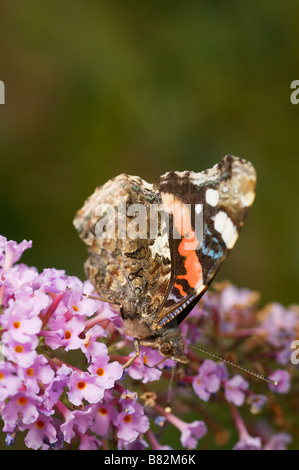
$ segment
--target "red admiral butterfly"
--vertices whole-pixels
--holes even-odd
[[[236,241],[248,211],[255,198],[256,173],[250,162],[229,155],[211,169],[196,173],[190,171],[178,172],[172,171],[162,176],[153,184],[149,184],[140,178],[123,174],[114,178],[95,190],[75,217],[74,224],[80,236],[88,246],[89,257],[85,265],[86,274],[95,287],[100,299],[120,306],[120,313],[123,319],[125,332],[135,338],[135,355],[126,365],[130,365],[139,353],[139,344],[158,348],[162,355],[187,364],[188,359],[184,352],[185,347],[179,325],[201,298]]]

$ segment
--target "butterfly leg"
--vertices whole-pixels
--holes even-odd
[[[88,299],[98,300],[101,301],[102,299],[100,297],[91,295],[90,294],[82,293],[82,296]],[[71,291],[71,287],[67,286],[66,285],[66,289],[69,291]]]
[[[96,300],[100,301],[104,301],[100,297],[88,294],[82,293],[82,296],[88,299]],[[121,305],[121,303],[114,301],[112,304],[112,302],[110,303],[112,306],[115,305]],[[67,289],[70,289],[68,286]]]
[[[130,358],[123,366],[123,369],[125,369],[131,365],[134,361],[140,354],[139,342],[137,338],[134,338],[134,345],[135,355]]]

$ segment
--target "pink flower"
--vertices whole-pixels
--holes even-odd
[[[258,299],[256,293],[246,288],[238,288],[233,285],[229,285],[224,288],[220,295],[219,302],[221,306],[225,311],[230,312],[235,308],[238,309],[247,308],[253,305]]]
[[[2,352],[6,359],[16,363],[21,367],[27,368],[32,365],[35,360],[37,356],[36,348],[38,343],[38,340],[36,336],[28,337],[27,342],[20,342],[15,340],[9,330],[2,335],[3,346],[2,347]]]
[[[46,386],[44,395],[44,399],[45,407],[50,410],[52,409],[54,405],[58,402],[59,398],[62,393],[64,389],[68,385],[69,381],[69,377],[70,377],[72,373],[72,369],[66,366],[67,365],[62,365],[56,372],[55,376],[51,382]]]
[[[158,351],[147,347],[141,346],[140,349],[140,355],[133,363],[128,369],[128,375],[132,378],[136,380],[142,380],[143,383],[148,383],[148,382],[157,380],[161,377],[162,373],[161,369],[166,365],[172,365],[173,361],[168,359],[161,364],[157,367],[154,367],[164,358]],[[134,355],[133,351],[130,356]]]
[[[32,247],[32,241],[28,241],[24,240],[19,244],[13,240],[7,241],[6,237],[0,235],[0,254],[1,256],[0,261],[3,268],[3,274],[5,274],[12,266],[15,263],[21,258],[23,252],[27,249]]]
[[[243,432],[239,440],[235,445],[232,450],[260,450],[262,446],[261,443],[261,438],[259,437],[254,437],[250,436],[247,432]]]
[[[180,438],[182,446],[183,446],[191,450],[197,447],[198,440],[202,438],[207,432],[207,428],[205,422],[196,420],[190,423],[187,423],[176,416],[172,413],[166,413],[163,409],[163,413],[167,420],[180,430],[181,434],[181,438]]]
[[[273,385],[270,384],[269,386],[272,391],[277,393],[282,394],[289,392],[290,388],[290,375],[288,371],[280,369],[278,369],[269,376],[270,379],[278,382],[277,386]]]
[[[125,450],[144,450],[149,447],[148,443],[141,437],[141,434],[137,439],[133,441],[128,443],[124,441],[121,439],[119,439],[118,444],[118,450],[124,449]]]
[[[25,249],[31,246],[31,242],[10,242],[0,235],[0,322],[1,352],[6,360],[0,363],[0,412],[3,419],[7,445],[13,445],[17,432],[19,438],[23,435],[26,446],[33,449],[63,448],[64,442],[73,444],[80,449],[116,448],[127,450],[146,449],[150,443],[152,450],[169,449],[164,432],[171,424],[180,431],[181,445],[188,449],[195,449],[207,430],[206,424],[195,416],[190,424],[182,420],[179,413],[197,413],[196,396],[190,392],[190,383],[201,400],[208,401],[212,394],[217,394],[222,383],[224,388],[224,396],[205,412],[205,404],[200,405],[213,433],[213,413],[224,403],[229,404],[239,437],[234,449],[261,449],[263,440],[265,449],[285,449],[292,438],[289,434],[272,431],[272,436],[262,430],[270,428],[266,417],[251,416],[251,429],[258,434],[254,437],[250,435],[236,407],[246,402],[252,414],[262,412],[264,403],[272,393],[288,393],[296,378],[294,373],[291,377],[287,370],[279,369],[270,374],[270,379],[279,381],[277,387],[271,386],[266,395],[257,395],[254,381],[250,391],[248,382],[239,375],[231,376],[225,365],[206,360],[198,367],[198,360],[192,352],[187,352],[191,363],[178,366],[173,377],[176,393],[172,405],[175,412],[167,413],[164,408],[167,402],[166,388],[169,374],[163,370],[164,366],[174,364],[170,359],[158,365],[162,358],[157,350],[141,346],[139,358],[123,373],[123,366],[110,355],[129,347],[129,338],[123,334],[121,315],[106,303],[87,296],[97,296],[90,281],[83,283],[75,276],[67,276],[64,270],[45,269],[40,275],[36,269],[16,263]],[[286,309],[278,304],[271,305],[264,315],[259,316],[256,306],[256,294],[246,289],[220,286],[215,293],[207,293],[186,320],[180,327],[187,343],[197,341],[199,336],[204,336],[207,342],[222,349],[229,343],[233,351],[240,343],[236,339],[244,338],[245,344],[253,348],[256,360],[262,362],[269,356],[269,363],[289,363],[291,341],[299,324],[299,312],[294,308]],[[165,375],[156,387],[147,388],[143,384],[160,378]],[[248,348],[237,348],[242,362]],[[267,342],[258,341],[260,333],[267,332]],[[149,428],[149,415],[154,430],[159,429],[155,436]],[[138,392],[146,392],[139,398],[145,401],[144,407],[138,400]],[[124,376],[125,385],[135,391],[126,390],[121,382]],[[285,396],[284,406],[288,411],[288,402]],[[81,408],[74,411],[74,405]],[[259,426],[262,421],[266,427]],[[157,441],[162,439],[163,446]]]
[[[71,403],[72,403],[76,406],[80,406],[84,398],[86,400],[90,403],[96,403],[103,399],[104,393],[104,388],[100,387],[97,380],[99,378],[95,375],[91,375],[85,372],[80,373],[76,371],[72,373],[69,382],[69,388],[68,397]]]
[[[43,385],[47,385],[51,383],[55,375],[53,370],[44,356],[38,355],[35,360],[30,367],[26,368],[18,368],[19,376],[25,386],[27,391],[33,394],[38,394],[40,390],[40,386],[39,383],[42,383]]]
[[[38,409],[42,402],[42,398],[37,396],[33,396],[30,394],[23,393],[19,393],[11,398],[9,402],[3,406],[2,417],[5,423],[4,430],[7,431],[13,431],[17,424],[23,423],[25,425],[31,424],[37,420],[39,415],[39,411]]]
[[[29,430],[24,440],[26,446],[35,450],[39,449],[43,445],[45,441],[49,444],[55,443],[57,439],[55,427],[51,424],[51,418],[40,413],[37,418],[33,423],[25,425],[23,422],[19,427],[21,431]]]
[[[290,309],[289,310],[284,307],[279,303],[275,302],[269,306],[268,314],[262,325],[263,330],[267,333],[267,341],[272,345],[276,347],[282,347],[286,345],[289,350],[289,345],[292,339],[295,339],[295,335],[296,327],[298,320],[296,312]]]
[[[128,390],[124,390],[121,395],[119,399],[119,403],[121,406],[123,411],[128,414],[131,414],[135,412],[135,408],[138,398],[138,394],[135,392],[131,392]]]
[[[83,318],[78,315],[75,315],[67,321],[63,316],[61,319],[55,319],[52,317],[49,322],[49,325],[52,332],[57,331],[60,333],[58,335],[48,336],[45,338],[46,344],[54,350],[60,347],[62,347],[67,351],[76,349],[80,348],[83,343],[83,339],[79,337],[83,331],[85,327],[85,323]],[[63,333],[63,339],[60,339],[61,335],[60,334],[61,330]]]
[[[81,433],[85,433],[89,429],[92,424],[92,409],[86,409],[83,411],[77,410],[71,411],[64,407],[64,418],[65,420],[63,424],[61,424],[60,429],[64,436],[64,440],[70,444],[72,438],[75,436],[75,432],[77,431]]]
[[[117,412],[115,408],[111,405],[107,403],[99,403],[101,404],[91,405],[94,421],[94,423],[91,428],[91,430],[100,436],[105,436],[108,432],[110,424],[115,422],[117,417]]]
[[[118,428],[117,433],[117,438],[121,439],[127,443],[129,443],[137,439],[140,433],[143,433],[147,431],[149,427],[149,423],[148,419],[144,414],[144,409],[140,404],[136,403],[134,408],[134,412],[129,414],[123,411],[119,413],[116,420],[114,424]]]
[[[207,432],[207,428],[205,423],[202,421],[194,421],[191,423],[185,423],[185,427],[182,430],[181,438],[181,442],[183,446],[189,448],[187,449],[192,449],[196,448],[197,444],[197,441],[203,437]]]
[[[38,316],[39,311],[47,305],[43,300],[40,304],[37,299],[32,300],[31,298],[27,300],[19,299],[15,301],[11,299],[7,308],[1,318],[1,324],[4,329],[9,331],[9,333],[16,342],[24,343],[30,341],[30,337],[39,333],[42,325],[42,321]]]
[[[97,450],[101,447],[102,443],[102,442],[93,435],[84,434],[82,433],[78,433],[78,436],[80,441],[79,450]]]
[[[7,305],[9,299],[13,298],[17,300],[19,298],[27,298],[34,292],[31,284],[34,278],[38,276],[38,272],[36,268],[27,266],[23,264],[19,264],[10,268],[5,274],[5,278],[3,282],[5,289],[3,300],[3,304]]]
[[[260,450],[262,446],[260,437],[253,437],[249,434],[245,425],[239,413],[235,407],[231,404],[231,409],[235,424],[239,434],[239,441],[235,445],[233,449],[236,450]]]
[[[96,356],[92,363],[88,368],[88,370],[96,379],[96,384],[100,387],[104,389],[108,389],[114,386],[115,381],[121,378],[123,374],[123,369],[121,365],[117,362],[109,363],[109,356]]]
[[[264,449],[265,450],[285,450],[287,449],[287,445],[292,441],[292,436],[288,433],[284,432],[280,432],[271,436],[267,443],[265,444]]]
[[[99,306],[100,302],[94,299],[90,299],[86,296],[83,295],[83,290],[90,290],[89,283],[83,283],[78,280],[78,278],[73,278],[73,282],[68,282],[68,289],[64,298],[65,304],[70,311],[79,315],[89,317],[98,311]]]
[[[214,361],[210,360],[205,360],[199,368],[198,373],[193,382],[193,387],[198,396],[204,401],[208,401],[212,393],[216,393],[219,390],[221,382],[218,376],[218,365]]]
[[[248,389],[249,385],[247,381],[241,376],[239,375],[235,375],[232,379],[225,381],[224,385],[225,391],[225,398],[230,402],[236,405],[236,406],[240,406],[244,404],[245,398],[245,391]]]
[[[80,347],[82,351],[86,356],[89,363],[93,357],[102,356],[107,356],[108,352],[107,346],[103,343],[97,341],[98,338],[107,336],[105,331],[100,325],[96,325],[91,328],[85,333],[85,337]]]
[[[15,366],[9,362],[0,362],[0,400],[1,402],[5,400],[9,397],[17,394],[21,386],[21,378],[17,374],[17,370]]]
[[[67,286],[67,277],[64,270],[58,270],[54,268],[45,268],[42,273],[37,276],[33,281],[32,285],[35,290],[40,288],[44,292],[55,294],[60,294],[65,293]]]

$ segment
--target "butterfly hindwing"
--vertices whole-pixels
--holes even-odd
[[[154,190],[152,185],[137,177],[122,174],[96,189],[94,193],[86,200],[82,209],[78,211],[74,221],[75,226],[84,242],[88,245],[89,256],[85,264],[85,270],[87,277],[96,288],[99,298],[113,304],[120,304],[122,314],[126,317],[133,317],[137,315],[146,316],[152,315],[158,310],[167,290],[170,280],[171,263],[170,259],[169,240],[162,232],[163,228],[158,224],[155,239],[151,239],[150,234],[151,214],[150,205],[160,205],[160,194]]]

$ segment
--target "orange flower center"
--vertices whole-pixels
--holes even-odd
[[[103,376],[104,374],[104,369],[102,368],[98,368],[96,372],[98,376]]]
[[[81,390],[83,390],[86,386],[86,382],[82,381],[81,381],[77,383],[77,388]]]
[[[21,322],[19,321],[14,321],[13,324],[14,328],[17,329],[21,326]]]
[[[4,377],[4,376],[3,372],[0,372],[0,379],[1,381]]]
[[[107,412],[106,408],[102,407],[99,409],[99,414],[103,415],[103,416],[107,415],[108,412]]]
[[[32,377],[34,376],[34,369],[33,368],[29,368],[27,371],[27,376]]]
[[[37,420],[35,424],[38,429],[43,429],[45,425],[43,421],[39,420]]]
[[[128,414],[129,415],[125,415],[123,419],[124,422],[126,423],[130,423],[132,420],[132,416]]]
[[[70,331],[65,331],[65,339],[67,339],[67,340],[71,338],[72,335]]]
[[[27,404],[28,401],[27,398],[23,397],[21,397],[17,400],[18,402],[18,404],[22,406],[26,404]]]
[[[15,348],[15,352],[18,353],[22,353],[24,349],[23,346],[19,345],[18,344]]]

